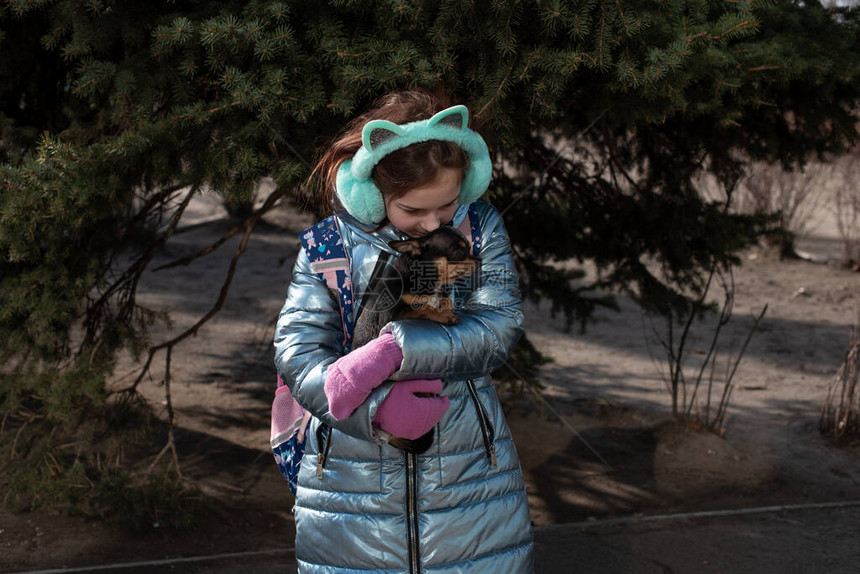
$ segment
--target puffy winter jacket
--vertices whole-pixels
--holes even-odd
[[[402,367],[391,379],[441,378],[451,406],[437,426],[433,446],[422,455],[409,455],[390,446],[371,422],[394,382],[383,383],[349,418],[339,421],[331,417],[323,388],[328,366],[344,353],[339,307],[333,294],[311,269],[306,253],[300,253],[275,333],[276,366],[298,402],[314,414],[299,475],[295,506],[296,552],[300,572],[460,572],[525,573],[533,571],[533,538],[524,483],[516,450],[489,373],[503,364],[522,333],[521,300],[508,237],[499,213],[487,203],[479,202],[481,274],[474,285],[457,287],[451,297],[458,308],[459,324],[450,327],[422,320],[397,321],[387,326],[404,353]],[[338,216],[342,238],[350,260],[354,294],[359,299],[381,250],[393,252],[386,242],[406,237],[390,225],[372,233],[344,212]],[[453,222],[456,227],[467,215],[467,206],[459,207]]]

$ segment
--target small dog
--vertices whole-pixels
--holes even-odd
[[[469,243],[459,231],[449,226],[443,226],[422,237],[389,243],[400,255],[389,265],[377,265],[369,282],[368,292],[364,294],[353,328],[353,348],[357,348],[378,336],[382,327],[392,321],[407,319],[424,319],[447,325],[455,325],[458,321],[452,300],[445,295],[445,289],[459,279],[474,274],[480,261],[471,255]],[[426,451],[433,442],[433,430],[418,439],[412,440],[395,437],[389,439],[390,444],[405,451],[419,453]]]

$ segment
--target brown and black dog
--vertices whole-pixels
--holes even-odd
[[[443,226],[422,237],[392,242],[388,244],[400,254],[390,265],[378,264],[369,282],[369,287],[363,297],[353,328],[353,348],[357,348],[378,336],[382,327],[392,321],[408,319],[424,319],[451,326],[458,322],[453,302],[446,294],[447,288],[459,279],[476,273],[480,260],[470,254],[470,245],[459,231],[449,226]],[[403,450],[418,453],[426,451],[433,442],[433,430],[418,439],[412,440],[394,437],[389,440],[392,445]]]

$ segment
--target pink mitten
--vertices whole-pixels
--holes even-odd
[[[427,393],[438,394],[442,389],[443,384],[441,380],[420,380],[414,380],[397,382],[379,407],[374,422],[383,430],[397,437],[413,440],[417,439],[432,429],[440,420],[449,407],[449,400],[448,396],[434,397],[418,397],[415,393]]]
[[[324,388],[329,404],[329,410],[336,419],[341,420],[347,417],[361,404],[365,401],[370,392],[400,368],[403,356],[391,333],[386,333],[344,356],[328,367]]]

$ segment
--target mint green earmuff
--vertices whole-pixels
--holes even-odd
[[[429,119],[398,125],[385,120],[372,120],[362,128],[362,145],[353,157],[340,163],[336,178],[336,194],[342,205],[353,217],[366,224],[377,224],[385,218],[385,207],[382,195],[372,179],[373,168],[388,154],[413,144],[435,140],[450,141],[462,148],[469,157],[469,165],[464,173],[459,200],[459,204],[468,204],[479,198],[488,188],[492,173],[492,165],[486,144],[480,135],[468,128],[469,111],[464,105],[457,105],[439,112]]]

